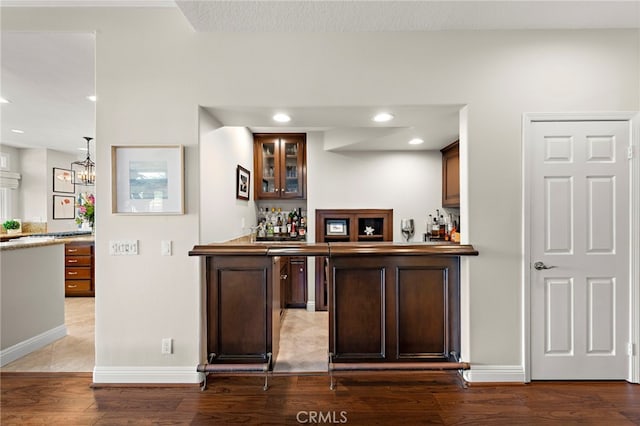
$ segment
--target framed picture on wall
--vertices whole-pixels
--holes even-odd
[[[71,196],[53,195],[53,219],[75,219],[75,197]]]
[[[250,172],[246,169],[239,165],[238,164],[236,174],[236,198],[243,200],[249,200],[250,180]]]
[[[53,192],[66,193],[75,193],[75,185],[73,184],[74,178],[74,173],[72,170],[53,167]]]
[[[164,146],[151,145],[147,146],[112,146],[112,213],[151,215],[161,215],[184,214],[184,161],[182,145],[168,145]]]

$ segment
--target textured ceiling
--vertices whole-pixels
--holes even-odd
[[[577,28],[640,28],[640,0],[614,1],[365,1],[199,1],[143,0],[2,0],[2,7],[20,6],[27,7],[127,7],[178,7],[196,31],[290,32],[295,31],[394,31]],[[20,147],[46,147],[75,153],[86,144],[82,136],[93,136],[95,125],[95,105],[85,98],[94,92],[94,36],[90,34],[48,33],[3,33],[1,54],[2,76],[2,96],[13,102],[2,106],[2,143]],[[327,148],[336,149],[432,149],[443,145],[457,133],[457,106],[434,106],[398,107],[398,121],[387,126],[372,127],[370,122],[364,123],[376,105],[328,109],[320,106],[306,110],[290,110],[295,119],[287,129],[324,129]],[[211,108],[212,115],[220,115],[221,121],[248,126],[255,130],[284,130],[269,123],[270,108],[248,108],[239,109]],[[422,133],[426,144],[416,147],[408,147],[405,142],[411,133]],[[421,112],[421,118],[417,120],[411,107]],[[25,130],[24,134],[11,133],[14,128]],[[348,134],[353,139],[349,145],[343,143]]]
[[[345,32],[400,31],[468,30],[529,29],[638,28],[640,24],[640,4],[637,0],[625,1],[371,1],[362,0],[342,1],[210,1],[176,0],[177,5],[197,32]]]

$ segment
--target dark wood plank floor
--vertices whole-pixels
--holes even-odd
[[[356,425],[409,425],[432,424],[457,425],[530,425],[553,424],[640,425],[640,386],[621,382],[536,382],[525,385],[472,385],[465,390],[453,372],[404,373],[366,373],[339,376],[336,390],[330,391],[328,376],[296,375],[271,377],[269,390],[262,391],[262,377],[211,377],[208,390],[201,392],[198,385],[159,386],[139,385],[92,385],[92,375],[83,373],[4,373],[0,374],[1,398],[1,424],[94,425],[147,424],[211,424],[284,425],[328,423]]]

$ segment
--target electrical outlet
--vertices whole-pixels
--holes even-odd
[[[172,354],[172,339],[170,338],[163,338],[162,340],[162,344],[161,353],[164,354]]]

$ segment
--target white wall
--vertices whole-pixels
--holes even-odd
[[[523,112],[546,111],[640,110],[640,39],[638,30],[437,32],[425,33],[194,34],[185,20],[175,9],[3,8],[2,30],[97,31],[97,138],[102,142],[97,148],[98,176],[98,193],[110,193],[109,149],[114,144],[186,144],[186,215],[174,216],[113,216],[108,203],[98,205],[99,224],[96,239],[96,381],[107,381],[111,372],[121,380],[153,381],[163,370],[176,381],[197,380],[190,374],[201,360],[198,346],[200,285],[199,261],[186,255],[200,237],[199,194],[207,188],[199,188],[198,129],[198,105],[292,105],[296,106],[359,105],[468,104],[468,173],[468,239],[481,253],[469,261],[469,336],[468,359],[473,365],[522,366],[521,175],[521,120]],[[140,256],[108,256],[108,239],[139,239]],[[174,257],[160,257],[159,239],[174,240]],[[160,355],[161,337],[175,337],[174,355]],[[133,371],[142,365],[155,370],[148,376],[138,376]]]
[[[200,153],[201,188],[200,197],[200,241],[206,243],[226,241],[250,233],[249,227],[256,225],[256,211],[253,199],[253,138],[251,132],[245,127],[221,127],[216,130],[212,130],[201,136],[199,149]],[[250,171],[252,180],[249,201],[236,199],[236,170],[237,164]]]
[[[307,142],[307,173],[309,224],[309,240],[315,240],[315,210],[340,208],[361,209],[367,208],[394,209],[394,218],[393,229],[394,241],[401,242],[400,222],[401,218],[414,218],[416,226],[416,234],[411,241],[422,241],[422,235],[426,230],[427,215],[441,208],[442,158],[440,151],[382,152],[335,152],[325,151],[321,132],[308,133]]]
[[[14,164],[11,166],[12,170],[21,174],[19,189],[11,192],[14,197],[14,216],[29,222],[47,222],[47,231],[51,232],[75,230],[77,226],[73,219],[53,219],[53,168],[70,169],[71,162],[76,160],[75,156],[55,150],[40,148],[17,148],[3,147],[2,150],[11,154]],[[71,196],[75,197],[75,193],[55,193],[55,195]],[[92,192],[93,188],[83,188]]]
[[[69,169],[72,162],[78,159],[73,155],[54,150],[46,150],[46,166],[40,165],[40,167],[46,167],[46,179],[44,183],[46,186],[48,196],[47,197],[48,202],[46,215],[47,229],[48,232],[53,232],[77,230],[78,227],[74,219],[53,219],[53,195],[69,196],[73,196],[75,203],[76,192],[72,193],[53,193],[53,167],[58,168]],[[74,190],[82,191],[87,190],[95,193],[93,187],[88,187],[84,188],[78,187]]]
[[[16,218],[22,218],[22,213],[20,199],[21,187],[22,183],[20,181],[18,189],[9,190],[8,193],[10,206],[7,218],[0,217],[0,221]],[[18,173],[21,173],[20,168],[20,149],[0,144],[0,152],[8,156],[8,162],[6,171]]]
[[[52,203],[51,195],[48,189],[47,182],[47,170],[45,166],[47,163],[47,156],[46,149],[22,149],[20,159],[20,172],[22,176],[19,189],[21,193],[19,210],[23,221],[42,222],[46,222],[48,215],[48,204]]]

